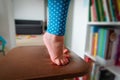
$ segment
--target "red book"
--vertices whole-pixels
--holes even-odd
[[[116,56],[115,65],[120,66],[120,48],[119,50],[120,46],[120,34],[119,36],[118,39],[119,37],[117,48],[117,52]]]
[[[97,15],[96,11],[95,0],[92,0],[93,12],[94,17],[93,15],[94,19],[93,17],[94,21],[97,21]]]
[[[120,16],[118,8],[117,0],[113,0],[113,3],[115,7],[115,14],[118,22],[119,20],[120,22]]]

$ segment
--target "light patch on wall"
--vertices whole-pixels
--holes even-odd
[[[13,0],[14,15],[15,20],[16,19],[20,19],[33,20],[43,20],[44,22],[45,16],[45,10],[44,12],[45,8],[44,4],[45,6],[44,0]]]

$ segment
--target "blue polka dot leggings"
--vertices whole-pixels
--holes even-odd
[[[53,34],[59,36],[64,36],[66,27],[66,22],[68,10],[69,6],[70,0],[48,0],[48,6],[49,16],[48,25],[47,32],[51,34]]]

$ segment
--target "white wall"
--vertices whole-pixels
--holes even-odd
[[[77,54],[82,57],[84,57],[85,48],[86,36],[87,25],[88,19],[88,5],[87,5],[89,0],[71,0],[71,4],[69,10],[69,14],[67,23],[67,27],[66,31],[67,29],[65,43],[69,49],[70,49]]]
[[[16,43],[15,38],[15,28],[13,18],[13,13],[11,12],[13,12],[12,8],[12,4],[10,0],[0,0],[0,35],[4,37],[7,41],[7,48],[10,49],[14,47],[15,47]]]
[[[13,0],[14,10],[14,18],[16,19],[20,19],[35,20],[43,20],[44,22],[45,16],[45,10],[44,12],[45,8],[44,5],[46,4],[44,2],[46,1],[42,0]]]

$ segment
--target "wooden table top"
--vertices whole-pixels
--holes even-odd
[[[57,66],[53,64],[52,63],[49,57],[48,52],[45,46],[25,46],[23,47],[19,47],[15,48],[8,52],[6,56],[1,60],[0,61],[0,80],[22,80],[26,79],[37,80],[53,80],[64,79],[78,77],[82,76],[89,72],[89,66],[85,61],[75,54],[74,53],[70,53],[72,57],[70,63],[68,65],[62,66]]]

